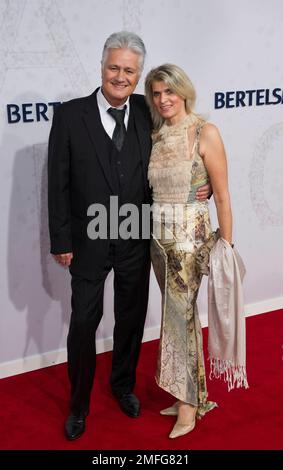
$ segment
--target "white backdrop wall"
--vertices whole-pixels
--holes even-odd
[[[0,0],[0,153],[1,157],[0,186],[1,221],[0,244],[0,285],[1,295],[0,318],[0,361],[2,377],[64,360],[67,328],[70,314],[69,274],[58,266],[49,255],[46,174],[47,143],[53,108],[47,104],[89,94],[100,84],[100,60],[103,43],[110,32],[127,29],[142,35],[148,50],[145,73],[153,66],[166,62],[176,63],[186,70],[194,83],[198,94],[197,110],[205,115],[220,128],[228,154],[231,192],[235,224],[234,239],[246,263],[245,296],[248,314],[283,307],[282,276],[283,196],[283,104],[267,104],[266,91],[250,94],[251,106],[233,107],[235,94],[230,94],[230,108],[214,109],[214,93],[253,90],[282,90],[275,93],[282,96],[283,80],[282,50],[283,36],[283,4],[281,0],[197,0],[80,0]],[[113,321],[112,273],[106,281],[105,298],[105,313],[97,334],[98,350],[110,349]],[[160,322],[160,298],[156,281],[152,276],[149,308],[144,339],[157,338]],[[202,321],[206,321],[205,281],[198,300]],[[19,113],[11,113],[9,123],[7,108],[9,104],[18,105]],[[36,115],[36,103],[42,103],[37,110],[46,109],[45,117]],[[143,77],[137,90],[143,93]],[[248,104],[248,93],[244,102]]]

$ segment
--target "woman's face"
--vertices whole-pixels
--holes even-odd
[[[159,81],[153,81],[152,86],[153,102],[156,110],[160,115],[163,118],[171,124],[175,124],[186,116],[185,102],[183,98],[182,98],[171,90],[165,82]]]

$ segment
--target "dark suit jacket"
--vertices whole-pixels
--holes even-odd
[[[99,203],[109,208],[110,195],[115,195],[115,190],[111,181],[111,176],[109,157],[106,153],[104,131],[101,125],[100,116],[96,98],[97,89],[92,95],[64,103],[55,110],[49,141],[48,168],[48,188],[49,222],[51,245],[51,253],[56,254],[73,252],[74,256],[71,267],[72,272],[90,279],[96,276],[104,266],[109,248],[109,240],[90,240],[87,235],[87,226],[91,219],[87,215],[88,207],[94,203]],[[146,202],[150,202],[150,196],[147,180],[147,170],[151,147],[151,122],[149,112],[143,96],[134,94],[130,98],[130,113],[133,113],[141,152],[145,192],[147,196]]]

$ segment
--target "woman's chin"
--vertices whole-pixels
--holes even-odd
[[[163,112],[160,114],[162,118],[166,119],[170,119],[172,117],[171,113],[167,112]]]

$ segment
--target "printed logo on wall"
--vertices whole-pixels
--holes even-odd
[[[283,225],[282,183],[283,175],[281,159],[281,150],[283,146],[283,123],[277,123],[269,128],[263,135],[257,144],[251,164],[251,170],[249,174],[251,199],[254,210],[261,223],[266,226],[270,225],[277,226]]]
[[[265,89],[255,89],[243,91],[244,90],[233,91],[219,92],[215,92],[214,97],[214,109],[246,107],[283,104],[283,90],[280,88],[269,89],[267,88]]]
[[[7,71],[14,68],[55,67],[63,68],[71,83],[75,96],[82,96],[89,93],[91,87],[86,73],[73,44],[65,19],[61,13],[56,0],[46,0],[42,2],[35,2],[32,7],[32,14],[37,18],[42,17],[52,39],[51,52],[26,50],[19,52],[14,51],[14,45],[25,14],[26,3],[21,0],[16,0],[7,3],[3,16],[3,20],[0,32],[0,39],[3,46],[0,52],[1,63],[0,72],[0,91],[2,89]],[[8,124],[39,122],[52,120],[53,110],[61,102],[54,101],[46,103],[10,103],[6,105],[6,115]],[[142,0],[123,0],[123,29],[129,29],[137,32],[141,31]],[[54,46],[56,51],[54,55]]]
[[[282,183],[283,173],[281,167],[277,168],[278,156],[280,159],[283,142],[283,123],[277,123],[265,131],[265,132],[257,144],[254,156],[251,162],[251,170],[249,174],[251,200],[255,213],[262,224],[268,226],[268,225],[279,226],[283,225]],[[228,91],[224,92],[216,92],[214,95],[214,106],[215,110],[224,109],[261,106],[278,105],[283,104],[283,89],[278,87],[273,89],[265,88],[261,89]],[[273,169],[271,177],[268,172]]]
[[[21,122],[26,123],[44,121],[49,121],[52,117],[49,113],[51,110],[51,114],[57,106],[61,104],[61,102],[52,102],[46,103],[40,102],[38,103],[22,103],[21,105],[17,104],[7,104],[7,120],[9,124],[19,123]]]
[[[73,44],[66,22],[58,7],[56,0],[47,0],[30,4],[21,0],[15,0],[12,2],[6,2],[6,7],[3,13],[3,19],[0,32],[0,38],[2,46],[0,53],[1,62],[0,73],[0,91],[2,89],[7,71],[11,69],[41,68],[58,67],[63,69],[69,80],[76,96],[87,94],[90,88],[90,84],[86,73]],[[25,12],[38,20],[41,16],[48,31],[50,39],[52,38],[50,45],[50,51],[40,51],[30,49],[28,43],[25,50],[21,45],[21,52],[14,51],[14,46],[24,18]],[[27,6],[31,6],[32,10],[25,11]]]

